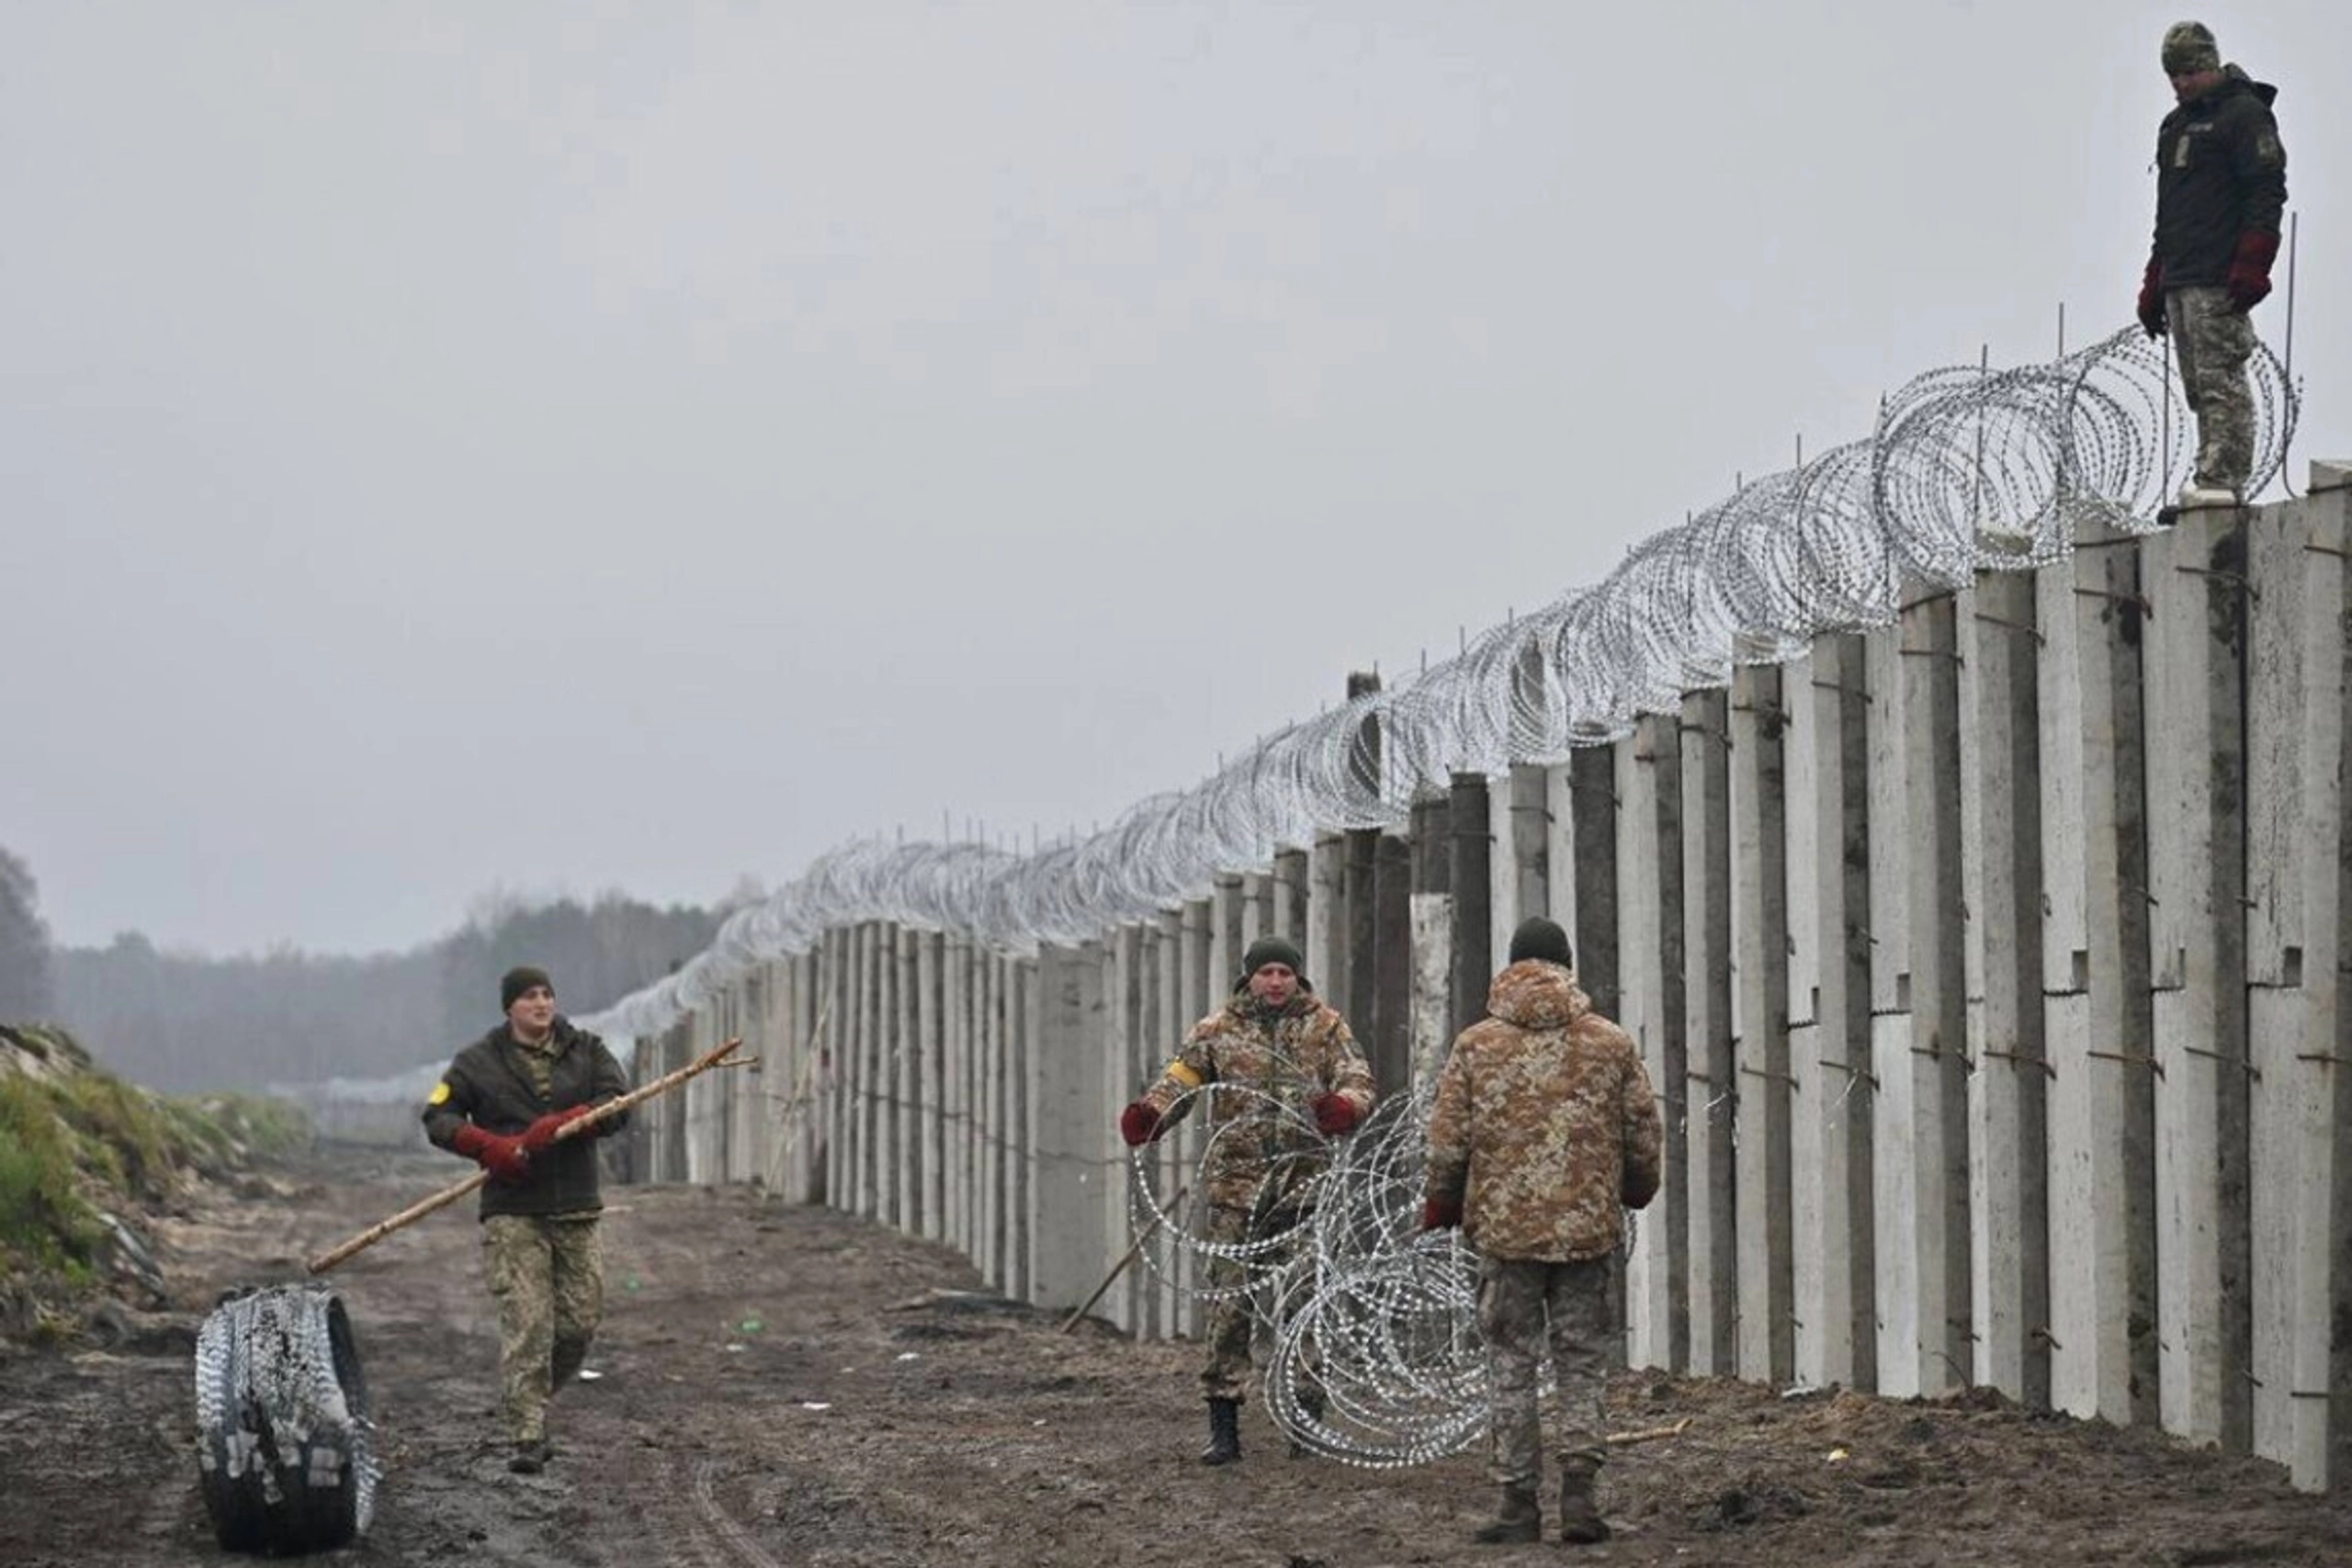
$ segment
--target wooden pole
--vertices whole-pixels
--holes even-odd
[[[1102,1297],[1136,1258],[1167,1219],[1183,1201],[1187,1189],[1180,1186],[1165,1211],[1155,1216],[1151,1224],[1141,1232],[1091,1295],[1064,1320],[1060,1326],[1063,1333],[1071,1330]]]
[[[476,1171],[458,1183],[403,1210],[305,1263],[308,1273],[320,1275],[390,1235],[456,1201],[482,1186],[490,1179],[487,1169]],[[555,1134],[558,1141],[576,1135],[711,1068],[724,1065],[724,1059],[741,1047],[741,1037],[729,1040],[697,1060],[591,1110],[588,1113],[560,1126]]]

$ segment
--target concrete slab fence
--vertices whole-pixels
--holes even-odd
[[[1441,1061],[1521,917],[1547,912],[1570,928],[1586,987],[1639,1041],[1668,1115],[1668,1178],[1625,1258],[1625,1356],[1634,1365],[1911,1395],[1988,1385],[2020,1402],[2270,1457],[2314,1489],[2352,1471],[2352,1011],[2344,994],[2352,877],[2345,784],[2352,731],[2352,492],[2343,468],[2318,464],[2310,496],[2243,513],[2201,512],[2152,536],[2091,536],[2063,563],[1913,596],[1893,626],[1829,637],[1557,763],[1459,776],[1392,832],[1337,831],[1229,874],[1155,917],[1027,955],[878,920],[827,932],[812,952],[763,964],[647,1049],[648,1076],[740,1032],[757,1066],[706,1076],[643,1118],[629,1168],[660,1181],[744,1182],[872,1218],[971,1258],[992,1288],[1054,1309],[1075,1309],[1119,1266],[1136,1233],[1116,1114],[1231,987],[1245,943],[1270,930],[1299,941],[1317,986],[1346,1010],[1389,1093]],[[1190,1281],[1129,1268],[1092,1309],[1139,1336],[1191,1334]],[[1180,1184],[1197,1148],[1193,1126],[1151,1154],[1163,1191]]]

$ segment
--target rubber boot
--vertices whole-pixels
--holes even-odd
[[[1476,1544],[1497,1544],[1533,1542],[1541,1539],[1540,1507],[1536,1492],[1532,1486],[1505,1486],[1502,1490],[1501,1510],[1497,1519],[1476,1530],[1472,1539]]]
[[[1566,1544],[1589,1544],[1608,1540],[1611,1529],[1598,1509],[1595,1495],[1597,1467],[1588,1464],[1570,1463],[1564,1468],[1560,1489],[1561,1540]]]
[[[1212,1398],[1207,1401],[1211,1439],[1199,1457],[1204,1464],[1221,1465],[1236,1461],[1241,1457],[1238,1419],[1238,1401],[1228,1398]]]

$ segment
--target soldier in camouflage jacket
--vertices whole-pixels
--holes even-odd
[[[1348,1133],[1369,1113],[1376,1092],[1365,1060],[1340,1013],[1318,998],[1299,971],[1302,960],[1295,945],[1277,937],[1253,943],[1244,957],[1244,974],[1227,1005],[1196,1024],[1159,1079],[1121,1114],[1120,1133],[1130,1147],[1159,1139],[1205,1098],[1214,1129],[1199,1178],[1209,1200],[1204,1239],[1233,1251],[1212,1254],[1208,1332],[1209,1356],[1201,1381],[1209,1405],[1211,1439],[1202,1461],[1220,1464],[1238,1458],[1238,1414],[1250,1377],[1250,1306],[1246,1288],[1250,1266],[1279,1266],[1285,1258],[1280,1243],[1251,1252],[1247,1262],[1236,1251],[1295,1233],[1312,1208],[1315,1179],[1329,1166],[1329,1140]],[[1310,1386],[1300,1394],[1311,1415],[1320,1408],[1320,1390]]]
[[[1549,1344],[1559,1395],[1563,1540],[1591,1542],[1608,1535],[1593,1497],[1593,1479],[1606,1453],[1603,1403],[1611,1322],[1607,1259],[1623,1236],[1622,1209],[1645,1206],[1660,1183],[1662,1128],[1654,1092],[1635,1045],[1621,1028],[1597,1012],[1577,983],[1564,931],[1539,917],[1514,933],[1510,964],[1492,983],[1487,1018],[1457,1037],[1439,1079],[1429,1123],[1424,1226],[1458,1226],[1480,1256],[1478,1314],[1489,1360],[1492,1472],[1503,1491],[1502,1516],[1476,1534],[1481,1543],[1535,1540],[1540,1533],[1541,1424],[1536,1398],[1543,1356]]]
[[[628,1078],[605,1042],[557,1014],[552,981],[545,970],[526,965],[509,970],[500,982],[505,1021],[458,1054],[431,1093],[421,1116],[431,1143],[478,1162],[492,1179],[481,1188],[482,1257],[499,1322],[503,1411],[513,1448],[508,1468],[521,1473],[538,1473],[552,1451],[547,1438],[546,1412],[549,1398],[581,1371],[604,1310],[604,1268],[599,1229],[601,1201],[597,1156],[591,1138],[559,1132],[628,1089]],[[591,1126],[598,1135],[620,1130],[628,1114],[621,1111]]]

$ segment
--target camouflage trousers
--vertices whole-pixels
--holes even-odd
[[[2247,368],[2256,340],[2249,314],[2233,309],[2227,290],[2217,286],[2175,288],[2166,294],[2168,325],[2178,364],[2184,395],[2197,420],[2199,434],[2195,475],[2197,485],[2233,491],[2244,502],[2253,466],[2256,419]]]
[[[1209,1354],[1200,1382],[1205,1398],[1244,1401],[1251,1375],[1251,1337],[1258,1320],[1252,1309],[1252,1292],[1243,1289],[1250,1274],[1279,1268],[1291,1255],[1287,1244],[1253,1255],[1249,1262],[1225,1256],[1212,1256],[1207,1269],[1211,1289],[1231,1292],[1206,1303],[1205,1337]],[[1228,1247],[1238,1247],[1260,1235],[1295,1230],[1306,1222],[1297,1211],[1277,1211],[1260,1224],[1250,1209],[1212,1202],[1204,1224],[1204,1240]],[[1303,1395],[1311,1410],[1321,1407],[1320,1391],[1310,1371]]]
[[[1562,1465],[1599,1465],[1606,1460],[1605,1395],[1612,1321],[1607,1258],[1577,1263],[1481,1258],[1476,1314],[1487,1353],[1490,1409],[1490,1475],[1506,1488],[1534,1488],[1542,1478],[1542,1428],[1539,1392],[1543,1359],[1548,1347],[1554,1367],[1557,1397],[1556,1454]]]
[[[500,1334],[503,1404],[510,1438],[517,1442],[544,1440],[546,1406],[552,1393],[578,1374],[604,1309],[603,1258],[596,1213],[560,1215],[493,1215],[482,1221],[482,1247],[489,1287],[496,1304]]]

